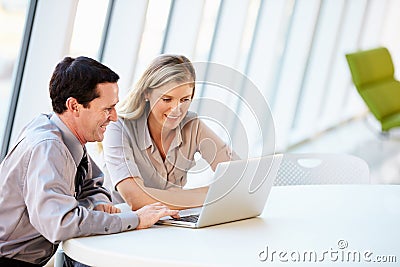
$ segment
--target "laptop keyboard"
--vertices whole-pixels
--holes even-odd
[[[182,221],[196,223],[198,221],[199,215],[200,214],[198,214],[194,215],[185,216],[178,218],[174,218],[175,221]]]

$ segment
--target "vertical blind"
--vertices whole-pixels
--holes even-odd
[[[352,118],[365,114],[366,108],[352,84],[349,70],[344,55],[357,50],[386,46],[392,54],[395,66],[400,62],[400,36],[397,29],[400,24],[400,1],[394,0],[192,0],[79,0],[75,16],[58,15],[58,20],[68,20],[74,25],[71,35],[60,41],[66,43],[69,48],[66,53],[73,56],[84,55],[98,58],[120,74],[120,98],[126,94],[152,59],[162,53],[184,54],[194,63],[212,62],[240,74],[247,79],[245,83],[252,83],[255,87],[235,84],[240,95],[259,95],[269,104],[265,109],[267,116],[269,107],[274,120],[276,149],[282,151],[293,145]],[[196,96],[200,98],[213,98],[228,105],[232,113],[243,114],[249,111],[237,95],[219,93],[209,84],[203,84],[197,87]],[[57,23],[35,25],[35,32],[48,32],[51,27],[56,27]],[[199,100],[193,108],[199,111],[207,109]],[[235,121],[226,120],[232,124],[226,129],[230,132],[234,131]],[[255,143],[251,147],[257,147],[260,137],[250,137]],[[51,48],[42,49],[34,53],[48,54]],[[41,1],[41,6],[52,5],[51,1]],[[271,129],[262,129],[269,134]],[[400,71],[397,66],[396,76]],[[242,119],[245,128],[246,120]],[[250,131],[255,127],[249,126]]]

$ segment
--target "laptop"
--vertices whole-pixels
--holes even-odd
[[[157,224],[187,227],[192,228],[198,228],[251,218],[260,215],[263,210],[272,186],[276,177],[282,158],[282,154],[219,163],[215,171],[213,183],[210,185],[203,207],[193,209],[189,209],[180,211],[180,219],[175,219],[169,216],[164,217],[159,220]]]

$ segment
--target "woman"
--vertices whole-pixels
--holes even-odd
[[[118,106],[118,121],[108,126],[103,143],[105,167],[113,186],[114,202],[126,201],[134,211],[147,204],[161,202],[175,209],[202,206],[208,187],[186,190],[182,189],[186,183],[188,170],[195,165],[194,155],[197,151],[210,165],[214,172],[218,163],[238,158],[223,141],[192,112],[188,112],[195,90],[195,71],[190,61],[185,56],[169,55],[161,55],[152,62],[142,75],[136,86]]]

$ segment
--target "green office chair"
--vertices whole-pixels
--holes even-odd
[[[346,57],[352,75],[352,79],[358,92],[365,102],[367,106],[376,119],[380,122],[382,132],[386,133],[392,128],[400,126],[400,82],[394,78],[394,68],[391,56],[388,50],[383,47],[379,47],[379,48],[347,54]]]

